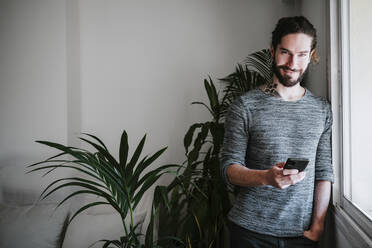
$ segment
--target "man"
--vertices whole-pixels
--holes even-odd
[[[236,99],[231,105],[226,116],[224,141],[221,153],[221,170],[226,183],[239,186],[239,193],[228,217],[231,222],[231,246],[234,248],[245,247],[317,247],[319,239],[324,229],[324,221],[330,197],[331,185],[333,181],[333,171],[331,163],[331,137],[332,115],[330,105],[323,98],[315,96],[307,89],[300,85],[302,78],[312,59],[316,59],[316,30],[306,18],[301,16],[281,18],[272,34],[271,52],[273,59],[273,80],[262,87],[248,92]],[[282,169],[287,158],[309,158],[309,163],[304,171]]]

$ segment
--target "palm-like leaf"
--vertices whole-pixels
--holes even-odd
[[[234,100],[237,97],[248,91],[253,89],[266,82],[265,79],[256,72],[249,70],[247,65],[243,66],[239,64],[238,65],[235,72],[231,74],[224,78],[220,79],[223,82],[227,84],[224,90],[225,95],[223,105],[224,103],[224,112],[221,114],[224,114],[228,107]]]
[[[146,135],[142,139],[136,149],[132,157],[128,162],[128,153],[129,149],[127,132],[123,131],[120,144],[119,153],[119,163],[111,154],[103,142],[96,136],[89,134],[84,134],[92,140],[86,138],[80,137],[81,140],[93,147],[97,151],[93,152],[78,148],[65,146],[61,144],[45,141],[35,141],[41,144],[54,148],[62,152],[45,160],[28,166],[31,172],[47,170],[47,174],[56,169],[61,168],[69,168],[78,172],[84,176],[62,178],[55,180],[47,186],[41,195],[42,200],[47,197],[56,192],[65,188],[78,187],[79,189],[65,197],[57,206],[57,208],[63,203],[77,195],[86,194],[97,196],[101,199],[81,207],[69,219],[69,223],[82,212],[92,207],[100,205],[109,205],[115,209],[120,215],[122,219],[125,235],[119,240],[105,240],[104,248],[112,245],[119,247],[141,247],[138,239],[138,235],[135,231],[136,226],[134,226],[133,213],[144,194],[163,174],[172,172],[171,168],[180,167],[174,164],[164,165],[150,171],[143,173],[168,147],[161,149],[150,157],[146,156],[139,162],[138,161],[143,149]],[[125,219],[129,216],[130,220],[130,226],[125,225]],[[69,155],[71,159],[67,159],[60,158],[65,155]]]
[[[272,80],[272,74],[273,76],[272,67],[272,57],[269,49],[264,49],[257,52],[250,54],[244,61],[245,65],[247,66],[248,70],[256,72],[262,76],[266,81],[268,81]]]

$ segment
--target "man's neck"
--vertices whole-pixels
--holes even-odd
[[[282,99],[286,101],[296,101],[301,99],[304,95],[306,90],[298,83],[295,85],[291,87],[287,87],[282,84],[275,78],[274,79],[274,84],[277,84],[276,89],[277,92]]]

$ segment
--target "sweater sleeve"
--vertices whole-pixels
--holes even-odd
[[[315,180],[323,180],[330,181],[332,184],[334,181],[332,162],[332,154],[331,141],[332,123],[333,121],[331,108],[329,103],[327,103],[327,113],[324,131],[321,136],[318,144],[315,163]]]
[[[228,179],[227,174],[227,168],[232,164],[240,164],[245,166],[245,160],[248,141],[249,137],[248,130],[248,117],[247,110],[242,101],[241,98],[237,98],[230,106],[227,112],[224,126],[225,130],[223,143],[220,154],[220,159],[221,171],[222,177],[229,186],[232,186]]]

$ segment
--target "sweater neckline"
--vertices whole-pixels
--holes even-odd
[[[269,99],[271,99],[275,101],[291,104],[292,103],[299,103],[303,101],[307,98],[310,93],[308,89],[304,87],[305,91],[304,95],[300,99],[293,101],[284,100],[283,98],[274,96],[269,94],[265,92],[259,88],[257,88],[258,91]]]

